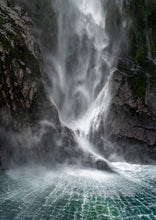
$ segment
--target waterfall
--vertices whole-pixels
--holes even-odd
[[[50,73],[50,78],[52,82],[52,87],[50,92],[60,112],[60,115],[63,121],[67,124],[80,119],[84,116],[87,111],[93,104],[110,77],[108,77],[113,68],[119,52],[120,47],[120,43],[122,36],[116,36],[112,40],[109,31],[109,13],[113,13],[113,10],[117,10],[117,12],[121,17],[122,9],[122,1],[111,2],[106,0],[89,0],[91,1],[83,0],[59,0],[55,1],[53,0],[52,5],[57,15],[57,25],[58,29],[57,40],[57,52],[51,55],[51,61],[53,64],[54,70]],[[125,25],[123,20],[121,26]]]
[[[131,57],[127,58],[128,30],[131,18],[127,18],[125,14],[125,3],[134,5],[135,9],[139,11],[136,2],[140,3],[149,1],[113,0],[6,0],[1,0],[2,10],[0,8],[0,64],[9,61],[6,67],[0,65],[0,87],[6,96],[2,95],[2,105],[9,96],[9,102],[21,102],[24,107],[16,109],[14,117],[16,128],[12,133],[10,122],[7,130],[2,130],[2,124],[0,129],[0,219],[7,220],[44,219],[67,220],[78,220],[147,219],[151,220],[156,219],[156,198],[155,133],[155,116],[151,121],[152,112],[148,110],[148,102],[146,106],[137,95],[132,97],[129,81],[135,76],[139,81],[146,73],[153,81],[153,64],[147,63],[151,69],[149,73],[145,68],[141,66]],[[32,23],[19,7],[13,7],[13,2],[20,2],[27,9],[32,20],[34,35],[41,51],[41,64],[42,74],[35,76],[36,62],[32,65],[34,60],[27,47],[21,45],[25,39],[23,31],[27,27],[24,22]],[[24,93],[28,93],[30,81],[38,87],[35,97],[35,103],[32,107],[30,112],[25,110],[25,105],[28,99],[21,96],[20,89],[24,89]],[[122,133],[117,133],[118,137],[127,140],[123,143],[117,140],[120,150],[118,155],[118,148],[113,141],[109,144],[109,133],[114,134],[113,128],[120,132],[120,129],[134,131],[122,137]],[[146,35],[149,52],[148,57],[151,58],[152,45],[150,41],[150,35],[148,31]],[[23,109],[24,113],[20,119],[25,125],[23,129],[16,121],[16,117]],[[26,85],[19,80],[20,88],[16,79],[19,73],[19,79],[27,77],[32,79],[27,81]],[[146,82],[149,88],[155,93],[155,85]],[[131,164],[125,161],[129,157],[134,157]],[[22,36],[14,36],[13,30],[18,33],[19,29]],[[32,66],[32,73],[26,65],[29,61]],[[11,91],[4,84],[6,78],[10,86]],[[6,39],[1,36],[7,28]],[[16,15],[15,10],[19,13],[18,19],[13,19]],[[149,96],[150,101],[154,101],[153,96]],[[144,84],[135,83],[142,88]],[[26,123],[29,116],[31,123]],[[37,44],[33,49],[38,51]],[[31,58],[27,60],[27,52]],[[30,99],[32,96],[32,90],[30,90]],[[147,151],[146,140],[149,147]],[[130,49],[135,49],[135,44]],[[140,134],[135,137],[135,132]],[[10,23],[8,17],[8,12],[10,16]],[[9,48],[3,51],[3,47]],[[30,47],[32,38],[30,37]],[[13,99],[9,94],[13,94]]]
[[[74,130],[79,146],[88,150],[91,145],[87,137],[92,129],[92,131],[100,125],[101,116],[105,122],[111,101],[111,80],[118,56],[121,51],[121,44],[125,40],[126,26],[126,19],[123,18],[123,1],[121,0],[112,1],[104,0],[56,0],[58,1],[52,0],[52,7],[56,13],[57,25],[57,42],[56,51],[50,54],[48,58],[52,64],[53,68],[49,75],[52,85],[49,89],[49,94],[51,98],[57,105],[61,119],[66,125]],[[90,147],[90,151],[92,152],[93,147]]]

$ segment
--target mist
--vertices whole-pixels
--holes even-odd
[[[153,33],[150,24],[152,11],[145,15],[142,23],[146,29],[146,34],[140,37],[142,27],[137,18],[144,15],[142,11],[133,17],[136,5],[127,0],[47,0],[43,1],[17,0],[13,2],[9,0],[2,0],[0,4],[0,75],[0,88],[3,92],[0,96],[0,119],[1,123],[0,128],[0,218],[5,220],[44,219],[73,220],[86,219],[109,219],[156,219],[155,203],[156,193],[155,163],[156,159],[155,152],[156,135],[155,120],[155,104],[151,100],[155,90],[153,79],[154,60],[152,56],[152,46],[150,39]],[[133,21],[137,21],[141,28],[137,30]],[[145,1],[145,6],[151,7],[150,2]],[[143,6],[139,6],[137,10],[144,10]],[[141,38],[145,48],[141,47],[142,43]]]

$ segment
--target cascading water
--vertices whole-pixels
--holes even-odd
[[[60,0],[51,2],[57,14],[58,36],[57,47],[57,51],[51,58],[54,68],[50,76],[52,81],[52,86],[51,91],[52,97],[57,105],[62,119],[66,124],[70,124],[71,122],[81,118],[95,101],[104,86],[110,78],[109,75],[117,58],[120,48],[120,39],[111,39],[109,35],[108,26],[108,15],[109,11],[113,10],[113,7],[117,9],[119,14],[122,7],[122,1],[115,1],[110,8],[110,1],[104,0],[89,0],[91,1],[83,0],[69,0],[65,1]],[[124,20],[121,25],[124,29]]]
[[[98,129],[101,116],[105,124],[111,101],[111,82],[116,62],[121,50],[121,45],[126,38],[127,20],[122,17],[124,0],[51,0],[52,7],[56,14],[57,24],[57,44],[55,52],[49,51],[44,57],[45,64],[49,65],[48,70],[49,78],[53,84],[48,89],[51,99],[55,101],[59,111],[60,117],[65,124],[75,132],[75,136],[78,143],[85,153],[89,153],[102,160],[104,159],[90,142],[88,137],[91,129],[93,133]],[[22,220],[31,219],[36,220],[40,219],[70,220],[121,220],[127,219],[132,220],[147,219],[152,220],[156,219],[156,208],[155,204],[156,198],[156,180],[155,176],[156,170],[156,166],[142,165],[133,165],[123,163],[112,163],[117,173],[110,173],[74,166],[66,166],[53,170],[41,167],[34,167],[20,168],[3,172],[0,171],[0,219],[5,220]],[[50,121],[41,121],[42,127],[40,133],[44,133],[44,125],[53,127]],[[59,138],[60,132],[57,136],[59,143]]]
[[[60,116],[63,122],[69,127],[80,132],[75,134],[79,145],[84,151],[88,150],[91,145],[87,139],[90,129],[96,129],[100,122],[99,121],[100,115],[105,119],[107,116],[109,105],[111,101],[110,88],[111,90],[111,78],[113,74],[113,70],[119,54],[121,50],[120,47],[120,42],[124,40],[126,19],[121,20],[118,29],[114,29],[113,38],[112,35],[112,29],[110,32],[110,15],[115,11],[121,19],[122,15],[122,11],[123,1],[93,0],[88,1],[86,0],[65,0],[58,0],[56,1],[52,1],[52,6],[57,15],[57,27],[58,31],[57,36],[57,49],[55,53],[50,56],[50,60],[53,66],[53,71],[48,75],[52,82],[52,86],[49,91],[51,97],[55,102],[59,110]],[[119,28],[122,34],[119,38],[118,36]],[[93,146],[90,150],[92,152]]]

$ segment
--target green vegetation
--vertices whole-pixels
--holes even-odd
[[[5,84],[4,74],[2,75],[1,69],[0,71],[0,84],[3,85]]]
[[[8,40],[9,39],[4,38],[6,37],[0,33],[0,42],[5,50],[8,50],[10,46],[10,44]]]
[[[9,94],[9,88],[6,82],[6,80],[4,76],[5,75],[0,75],[0,82],[2,86],[2,89],[8,97]]]
[[[4,73],[3,64],[1,60],[0,61],[0,84],[2,85],[2,89],[5,93],[7,96],[9,93],[9,88],[6,81],[6,77]]]
[[[8,33],[9,37],[11,37],[12,40],[16,40],[16,35],[12,32],[9,31]]]
[[[33,82],[36,78],[36,77],[40,76],[40,72],[39,65],[38,61],[34,56],[27,48],[28,47],[24,46],[21,48],[22,50],[21,49],[22,53],[22,57],[23,61],[31,71],[31,74],[29,76],[29,80],[30,78]]]
[[[141,75],[137,75],[132,78],[130,83],[133,91],[134,91],[134,93],[144,101],[145,100],[146,88],[146,78]]]
[[[147,0],[149,1],[143,0],[139,0],[135,1],[133,0],[129,0],[125,5],[125,16],[129,16],[132,20],[133,24],[132,25],[131,31],[132,41],[132,46],[131,50],[132,54],[135,59],[136,60],[140,62],[141,61],[150,54],[151,54],[152,59],[156,57],[156,52],[155,54],[156,48],[156,40],[155,42],[156,34],[156,30],[155,26],[156,20],[156,12],[155,14],[156,8],[156,1],[154,0]]]
[[[139,97],[144,101],[145,99],[146,92],[146,88],[150,87],[154,80],[154,72],[148,64],[148,62],[146,66],[146,59],[144,58],[149,57],[155,59],[156,57],[156,29],[155,25],[156,21],[156,0],[139,0],[135,1],[133,0],[129,0],[125,3],[124,8],[125,6],[125,12],[124,16],[128,17],[132,20],[132,24],[130,30],[130,34],[131,46],[129,54],[131,56],[139,63],[140,63],[147,72],[150,73],[150,81],[148,78],[148,83],[146,78],[147,77],[142,74],[136,75],[131,78],[130,83],[131,87],[135,94]]]
[[[18,62],[19,66],[26,71],[26,67],[28,67],[31,71],[30,75],[29,73],[25,74],[25,78],[26,77],[32,81],[36,80],[37,79],[35,78],[40,76],[40,70],[38,61],[28,48],[27,49],[26,45],[20,45],[15,43],[15,47],[11,49],[7,59],[8,64],[10,64],[12,63],[12,59],[15,58],[17,59],[15,60],[19,60],[21,59],[25,65],[24,66]],[[14,73],[15,69],[15,68],[12,64],[12,70]]]
[[[3,20],[0,16],[0,29],[3,29]]]

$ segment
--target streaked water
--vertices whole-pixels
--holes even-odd
[[[118,174],[112,174],[101,172],[101,171],[66,168],[60,171],[52,171],[39,168],[35,169],[30,168],[11,171],[0,174],[0,220],[17,220],[32,219],[37,220],[41,219],[74,220],[72,219],[79,220],[81,219],[86,220],[108,220],[113,219],[117,220],[128,219],[134,220],[143,219],[149,219],[154,220],[156,217],[156,166],[151,166],[131,165],[124,163],[114,163]]]
[[[44,57],[46,63],[50,63],[49,79],[53,83],[49,90],[50,99],[54,100],[59,110],[60,118],[70,127],[72,121],[76,121],[74,126],[79,129],[79,137],[77,134],[77,141],[81,148],[90,153],[97,155],[96,149],[93,149],[86,136],[93,126],[95,131],[99,123],[99,116],[102,115],[105,121],[108,112],[111,99],[110,89],[111,85],[111,74],[121,50],[121,42],[124,40],[127,27],[126,22],[122,10],[123,0],[52,0],[52,6],[55,10],[57,15],[57,51]],[[0,173],[0,220],[91,220],[116,220],[129,219],[133,220],[144,219],[156,220],[156,166],[151,166],[131,165],[124,163],[114,163],[117,173],[112,174],[94,170],[87,170],[70,167],[53,171],[42,168],[25,168]],[[113,16],[114,20],[110,21]]]
[[[61,119],[68,125],[73,121],[81,119],[91,106],[95,103],[98,96],[110,79],[109,76],[117,61],[118,56],[121,51],[121,42],[125,41],[127,26],[126,27],[127,21],[123,14],[123,0],[52,0],[52,8],[57,14],[56,18],[57,34],[56,51],[52,51],[45,56],[44,57],[49,66],[48,77],[52,84],[49,89],[49,96],[56,104],[59,110]],[[117,25],[116,17],[111,16],[114,10],[120,21]],[[110,95],[107,91],[107,97],[110,101]],[[118,26],[117,31],[114,27]]]
[[[90,152],[94,154],[99,154],[95,144],[90,143],[93,139],[95,133],[101,124],[105,125],[105,122],[109,113],[109,109],[112,99],[111,89],[112,87],[112,79],[119,55],[123,49],[121,45],[124,42],[126,46],[128,43],[127,35],[129,19],[124,14],[124,7],[123,0],[51,0],[51,9],[55,12],[56,28],[56,50],[48,51],[48,53],[43,56],[46,71],[50,83],[47,89],[50,100],[55,103],[58,109],[60,120],[75,133],[77,144],[84,152]],[[53,24],[52,17],[48,17],[49,23]],[[97,155],[104,159],[105,155]],[[47,28],[53,29],[53,27],[51,26]],[[125,46],[124,51],[127,50]]]

